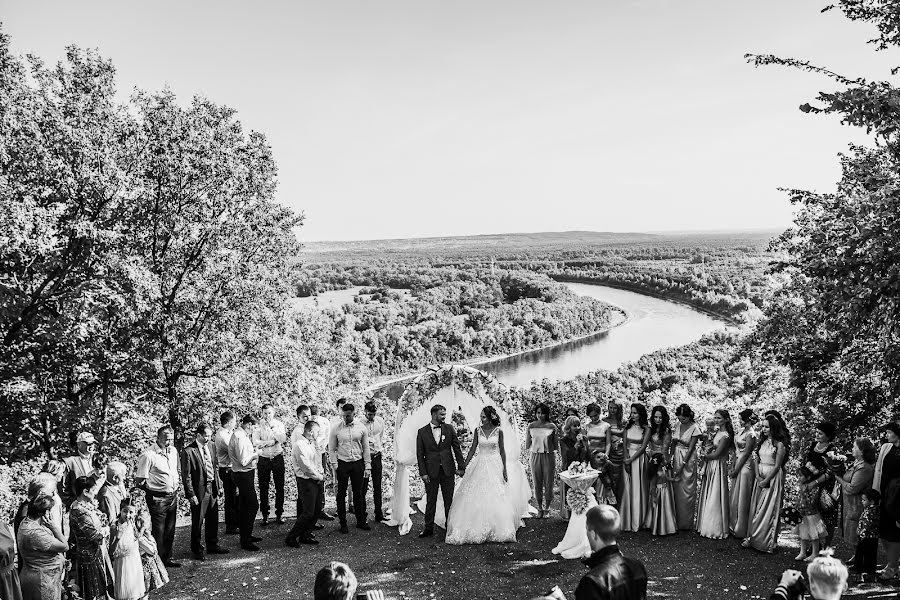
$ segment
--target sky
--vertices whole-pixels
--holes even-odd
[[[870,142],[863,132],[839,124],[837,118],[805,115],[797,109],[820,91],[839,89],[823,77],[777,67],[753,68],[742,58],[747,51],[803,58],[846,75],[885,79],[900,56],[876,52],[864,42],[875,35],[872,26],[849,22],[837,11],[819,14],[826,0],[562,0],[449,0],[193,1],[121,2],[117,0],[4,0],[1,20],[16,53],[31,52],[54,64],[69,44],[97,49],[114,63],[123,100],[135,89],[172,89],[186,104],[196,93],[235,108],[244,126],[267,135],[279,167],[277,200],[307,215],[300,241],[400,238],[491,233],[581,230],[610,231],[683,231],[786,228],[793,211],[781,187],[830,191],[839,176],[837,156],[851,142]]]

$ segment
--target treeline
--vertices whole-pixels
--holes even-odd
[[[347,321],[369,358],[372,374],[381,375],[405,373],[430,364],[458,361],[477,357],[512,353],[570,339],[609,327],[618,313],[609,305],[577,295],[547,277],[528,272],[503,272],[493,275],[488,271],[452,271],[457,278],[432,287],[413,286],[411,295],[403,296],[387,288],[363,290],[354,303],[338,311],[326,311],[334,319]]]

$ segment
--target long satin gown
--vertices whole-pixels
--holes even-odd
[[[693,452],[689,461],[685,464],[685,459],[692,439],[701,435],[699,427],[694,423],[686,427],[679,423],[675,427],[673,438],[675,445],[673,460],[673,471],[677,471],[683,467],[683,471],[680,478],[672,484],[675,502],[676,518],[678,529],[690,530],[694,529],[694,519],[696,510],[697,490],[697,448]]]
[[[768,438],[761,445],[759,451],[759,471],[765,477],[777,469],[778,473],[770,482],[768,487],[764,488],[759,486],[759,480],[755,481],[753,494],[751,502],[752,510],[752,516],[748,530],[749,547],[766,552],[772,553],[777,545],[784,488],[784,469],[776,466],[777,449]]]
[[[730,526],[731,534],[739,539],[746,536],[751,515],[751,505],[755,476],[755,460],[752,451],[740,471],[735,478],[731,492],[730,517]],[[750,429],[735,434],[735,443],[738,460],[748,449],[749,442],[756,438],[754,431]]]
[[[605,450],[609,456],[606,446],[606,435],[611,426],[606,422],[601,420],[595,423],[589,421],[585,427],[585,431],[590,450]],[[607,494],[603,485],[599,478],[594,485],[595,495],[602,503]],[[612,482],[616,480],[611,477]]]
[[[621,518],[621,528],[625,531],[638,531],[644,524],[647,509],[649,502],[649,484],[646,472],[647,456],[646,451],[628,465],[624,466],[623,475],[622,495],[620,501],[619,511]],[[625,432],[628,456],[632,456],[640,450],[645,432],[642,428],[635,426]]]
[[[728,452],[718,458],[706,461],[706,465],[701,486],[700,501],[698,516],[697,531],[703,537],[714,539],[723,539],[728,537],[730,525],[730,506],[728,480]],[[713,446],[718,447],[722,440],[729,437],[727,431],[720,431],[713,437]]]
[[[676,516],[670,470],[666,467],[658,477],[651,477],[649,485],[649,503],[643,528],[650,529],[652,535],[669,535],[677,532]],[[660,453],[667,457],[668,450],[671,443],[671,432],[666,432],[662,437],[651,435],[648,445],[647,454],[651,459],[654,454]]]
[[[622,492],[623,465],[624,455],[624,444],[622,436],[611,433],[611,445],[608,453],[609,461],[611,468],[610,477],[614,494],[617,500],[618,506]],[[604,420],[612,427],[614,425]],[[620,430],[620,426],[614,429]]]

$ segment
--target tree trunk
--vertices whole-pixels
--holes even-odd
[[[168,409],[169,422],[174,432],[174,443],[176,448],[180,451],[184,445],[184,428],[179,413],[179,402],[177,389],[178,377],[167,379]]]

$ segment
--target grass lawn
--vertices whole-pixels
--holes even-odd
[[[401,538],[396,529],[375,523],[370,533],[354,528],[352,517],[349,535],[340,534],[335,521],[316,534],[322,544],[295,549],[284,546],[283,539],[294,519],[283,525],[257,526],[255,533],[263,538],[262,551],[254,553],[239,550],[237,536],[222,536],[223,544],[233,551],[227,555],[213,555],[202,563],[191,558],[188,548],[189,527],[178,527],[175,556],[184,566],[170,571],[171,583],[152,597],[174,600],[224,598],[255,599],[288,599],[311,598],[315,572],[333,559],[349,563],[361,582],[361,589],[382,589],[389,598],[466,598],[529,599],[558,585],[570,599],[585,568],[578,560],[563,560],[550,552],[564,534],[566,523],[558,518],[532,519],[520,530],[517,543],[474,546],[450,546],[443,543],[443,532],[439,530],[434,538],[418,539],[423,517],[416,513],[411,533]],[[739,599],[768,598],[784,569],[795,568],[796,541],[788,533],[782,536],[779,552],[771,556],[740,548],[738,540],[706,540],[689,531],[659,539],[642,532],[622,535],[621,545],[625,552],[643,561],[650,576],[649,592],[653,598]],[[876,584],[853,586],[845,598],[896,598],[898,589]],[[839,545],[838,556],[848,557],[847,549]]]

